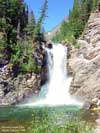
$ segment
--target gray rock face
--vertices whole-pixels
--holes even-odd
[[[94,104],[98,106],[100,105],[99,100],[100,102],[100,12],[98,13],[92,13],[88,22],[88,24],[84,32],[84,34],[82,40],[78,40],[78,43],[80,43],[81,47],[80,49],[76,50],[73,49],[71,57],[69,60],[69,67],[70,67],[73,74],[73,80],[70,89],[71,94],[73,94],[75,95],[84,101],[89,101]]]
[[[13,79],[12,78],[12,66],[13,65],[9,64],[5,66],[1,69],[0,74],[0,105],[9,105],[16,104],[22,101],[27,97],[31,96],[34,93],[40,89],[40,80],[41,82],[40,74],[36,75],[38,74],[32,73],[33,74],[27,73],[23,75],[19,75],[17,78]]]

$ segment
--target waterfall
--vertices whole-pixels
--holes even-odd
[[[48,92],[46,96],[46,97],[45,101],[46,100],[48,104],[67,104],[69,100],[69,94],[68,96],[69,92],[68,91],[71,80],[71,78],[67,76],[67,48],[60,44],[56,45],[55,44],[51,52],[53,56],[52,59],[53,68],[52,65],[48,65],[50,75],[48,84]],[[50,62],[49,59],[48,57],[48,62]],[[49,52],[48,54],[50,54]]]
[[[49,75],[48,79],[49,79],[47,83],[43,86],[42,86],[38,99],[35,103],[29,103],[29,105],[71,105],[69,104],[74,105],[80,105],[80,103],[79,103],[72,98],[69,93],[69,89],[72,78],[73,77],[68,76],[67,71],[67,47],[66,47],[61,44],[56,44],[58,45],[53,45],[53,48],[51,49],[46,48],[47,53],[48,57],[47,56],[48,62],[48,77]]]

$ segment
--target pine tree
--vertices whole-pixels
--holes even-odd
[[[28,24],[31,25],[35,25],[35,19],[33,11],[30,11],[28,17]]]
[[[79,19],[80,15],[80,8],[79,1],[78,0],[74,0],[74,5],[71,13],[69,18],[70,26],[73,28],[71,28],[73,33],[76,39],[78,37],[80,33],[80,27],[81,29],[80,25],[81,26],[80,22],[81,23]]]
[[[27,34],[27,36],[33,37],[34,29],[36,23],[34,13],[31,9],[31,11],[28,11],[28,19],[27,28],[26,26],[24,30]]]
[[[62,24],[60,30],[60,32],[56,34],[56,36],[52,39],[55,40],[59,41],[64,40],[72,40],[70,39],[75,40],[72,38],[79,38],[77,37],[81,36],[82,33],[87,22],[89,17],[92,10],[96,8],[97,2],[99,0],[74,0],[73,8],[72,9],[69,13],[68,21]]]
[[[7,36],[7,44],[14,43],[16,43],[17,36],[19,39],[20,35],[22,37],[23,30],[26,25],[25,12],[26,14],[24,0],[0,0],[0,21],[1,19],[0,24],[0,29],[2,29],[6,32]]]
[[[46,12],[48,4],[48,2],[49,1],[45,0],[43,5],[41,9],[41,14],[35,26],[34,31],[34,35],[39,35],[41,31],[42,26],[44,19],[46,16]]]

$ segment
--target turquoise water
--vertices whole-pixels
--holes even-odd
[[[91,118],[91,116],[89,112],[87,113],[83,110],[78,107],[74,106],[66,106],[48,107],[16,107],[12,106],[14,107],[1,107],[0,110],[0,133],[5,132],[3,131],[10,133],[16,132],[19,133],[88,133],[87,131],[91,130],[91,125],[92,123],[86,120],[85,116],[90,115]],[[81,132],[80,130],[84,130],[86,131],[85,132]],[[85,126],[87,129],[85,130]],[[87,115],[85,115],[86,113]]]

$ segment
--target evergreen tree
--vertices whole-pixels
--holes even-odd
[[[27,23],[26,18],[26,6],[24,2],[24,0],[0,0],[0,32],[1,32],[5,33],[5,37],[4,41],[0,41],[0,45],[2,46],[2,49],[4,56],[5,57],[10,60],[10,59],[12,55],[13,54],[17,55],[15,54],[19,51],[18,50],[16,51],[15,45],[17,45],[17,41],[22,39],[24,35],[24,31],[23,30],[26,26]]]
[[[28,21],[27,25],[24,30],[26,33],[26,35],[31,37],[32,38],[33,37],[34,29],[36,23],[34,13],[31,9],[31,11],[28,11]]]
[[[2,57],[5,58],[14,65],[19,67],[21,71],[29,71],[27,72],[37,71],[36,67],[37,68],[39,69],[38,65],[33,58],[32,53],[32,43],[33,45],[32,40],[34,34],[35,36],[35,33],[38,37],[40,33],[42,34],[41,38],[43,38],[44,31],[42,27],[43,21],[45,17],[47,6],[47,0],[45,0],[44,4],[42,7],[40,17],[36,23],[33,11],[29,11],[28,7],[27,6],[24,2],[24,0],[0,0],[0,32],[2,35],[2,40],[0,37],[0,58],[1,56],[1,51],[3,52]],[[25,53],[26,50],[26,55]],[[26,58],[27,55],[27,60]],[[35,31],[37,32],[34,32]],[[25,37],[26,36],[28,37]]]
[[[43,5],[41,9],[41,14],[35,26],[34,31],[34,35],[39,35],[41,31],[42,26],[44,19],[46,16],[46,12],[48,4],[48,2],[49,1],[45,0]]]
[[[30,11],[28,17],[28,24],[33,26],[34,24],[35,26],[35,19],[33,11]]]
[[[0,24],[0,29],[3,29],[5,32],[7,36],[7,44],[16,43],[16,39],[20,37],[21,35],[22,37],[22,34],[23,30],[26,25],[25,12],[26,12],[25,9],[25,5],[23,0],[0,0],[0,21],[1,19]]]
[[[57,41],[66,40],[72,40],[70,39],[74,40],[75,37],[77,39],[82,33],[87,22],[91,12],[96,9],[96,6],[98,2],[98,0],[74,0],[73,8],[72,9],[69,13],[68,21],[67,21],[63,23],[62,24],[60,30],[60,32],[56,34],[54,38],[52,39]]]

